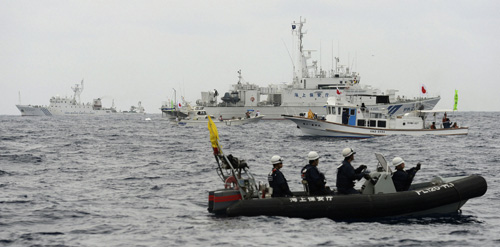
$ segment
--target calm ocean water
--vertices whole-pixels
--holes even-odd
[[[271,168],[269,161],[272,155],[280,155],[285,159],[283,171],[293,191],[302,189],[299,172],[309,151],[314,150],[321,155],[319,169],[326,174],[329,186],[335,184],[335,168],[341,161],[340,151],[345,147],[352,147],[357,153],[354,166],[364,164],[373,170],[376,164],[374,152],[380,152],[390,159],[397,155],[403,157],[409,167],[421,161],[422,167],[414,181],[418,182],[430,179],[435,175],[448,176],[479,174],[486,178],[489,188],[485,196],[470,200],[463,206],[461,215],[436,218],[402,219],[360,222],[338,222],[327,219],[309,220],[279,217],[215,217],[207,212],[208,191],[220,188],[222,184],[215,171],[216,164],[213,157],[206,126],[192,127],[172,126],[158,115],[120,115],[109,117],[36,117],[0,116],[0,245],[11,246],[252,246],[489,246],[500,246],[499,178],[500,170],[499,112],[467,112],[452,116],[452,120],[471,127],[469,136],[433,137],[386,137],[358,140],[304,137],[291,121],[262,121],[256,124],[218,128],[224,152],[246,160],[257,180],[265,181]],[[153,121],[144,121],[145,117],[150,117]]]

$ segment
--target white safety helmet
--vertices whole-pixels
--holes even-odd
[[[405,162],[404,161],[401,157],[395,157],[392,162],[394,166],[397,166]]]
[[[274,155],[273,157],[272,155],[271,162],[273,165],[277,164],[282,163],[283,159],[279,156],[278,155]]]
[[[311,151],[310,153],[309,151],[308,157],[307,155],[308,160],[314,160],[319,159],[320,156],[319,156],[317,152],[313,151]]]
[[[356,152],[351,148],[344,148],[342,151],[343,158],[344,157],[348,157],[354,154],[356,154]]]

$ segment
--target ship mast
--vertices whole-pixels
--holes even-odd
[[[307,69],[306,60],[303,53],[303,38],[306,33],[302,31],[302,26],[306,23],[306,19],[302,20],[301,16],[300,19],[298,23],[294,21],[292,24],[292,34],[296,35],[298,43],[297,44],[298,52],[297,56],[298,62],[298,67],[294,72],[294,84],[298,84],[303,79],[301,78],[307,77],[307,73],[308,73]]]
[[[83,90],[84,87],[83,78],[81,82],[81,87],[77,84],[74,85],[76,86],[72,87],[72,89],[74,92],[73,100],[74,102],[76,101],[79,105],[80,103],[80,96]],[[78,99],[78,101],[75,100]]]

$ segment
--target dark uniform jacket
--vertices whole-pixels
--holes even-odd
[[[405,171],[406,170],[398,170],[394,173],[392,177],[393,181],[396,191],[406,191],[408,190],[417,171],[417,169],[416,168],[412,168]]]
[[[286,179],[283,174],[279,169],[274,168],[268,176],[268,180],[270,185],[273,190],[272,197],[289,197],[293,196],[293,194],[290,190]]]
[[[355,170],[352,165],[348,161],[344,160],[341,165],[336,169],[338,169],[337,174],[336,185],[339,190],[348,189],[354,188],[355,184],[354,180],[360,180],[363,176],[364,174],[362,173],[360,168],[359,168]]]
[[[319,171],[316,166],[314,166],[309,164],[302,168],[301,173],[302,179],[304,179],[308,182],[309,192],[310,195],[324,195],[328,193],[325,186],[326,182],[324,174],[320,172]]]

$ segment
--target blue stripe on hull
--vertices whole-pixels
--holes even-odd
[[[51,116],[53,115],[49,112],[51,111],[47,111],[49,110],[45,108],[41,108],[42,112],[47,116]]]
[[[398,111],[402,106],[403,105],[393,105],[395,106],[390,106],[388,107],[388,111],[389,115],[392,115]]]

